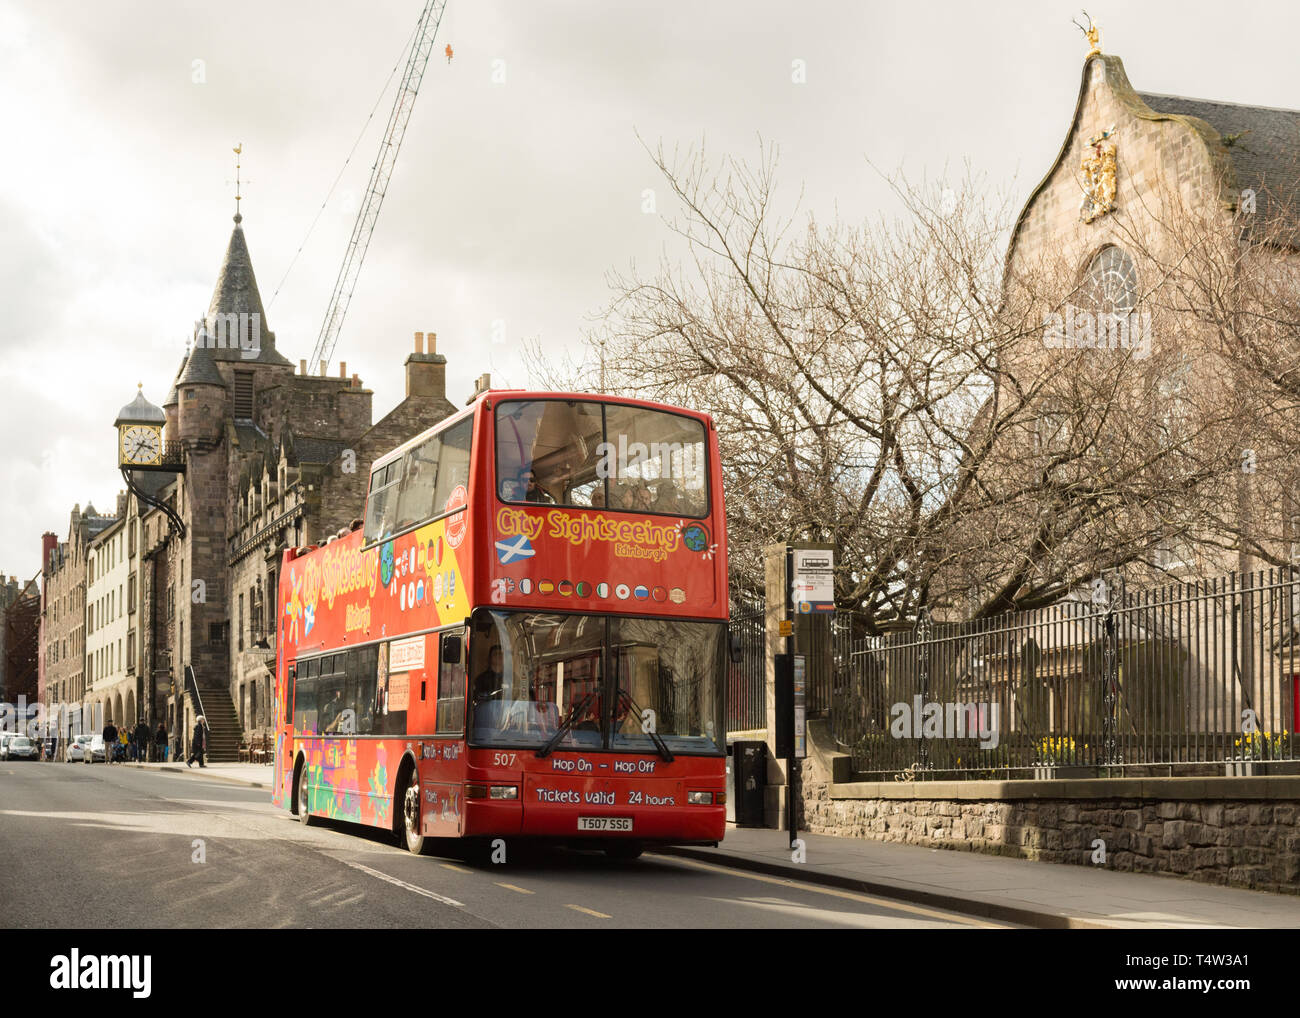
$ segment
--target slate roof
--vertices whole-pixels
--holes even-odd
[[[185,368],[189,354],[188,348],[186,353],[183,357],[166,397],[161,405],[164,408],[171,406],[177,406],[179,402],[179,398],[177,388],[177,384]]]
[[[1300,246],[1300,223],[1296,204],[1300,199],[1300,111],[1139,92],[1138,97],[1155,112],[1194,117],[1204,121],[1218,133],[1232,170],[1236,193],[1249,188],[1256,192],[1257,212],[1265,222],[1278,225],[1296,246]]]
[[[120,423],[126,421],[149,422],[161,424],[165,422],[166,418],[162,409],[151,404],[144,396],[141,388],[134,399],[119,411],[115,423]]]
[[[216,366],[213,355],[215,351],[206,346],[197,345],[189,354],[183,370],[175,383],[175,387],[205,384],[225,387],[225,382]]]
[[[288,461],[293,465],[299,465],[304,463],[317,464],[331,463],[349,444],[345,442],[301,437],[286,431],[286,449]]]
[[[290,366],[291,362],[274,348],[274,334],[269,328],[240,220],[242,216],[237,218],[220,270],[206,317],[210,322],[218,314],[259,314],[261,340],[258,355],[252,358],[243,357],[243,351],[236,348],[218,348],[210,351],[217,360],[233,360],[248,364],[273,364]]]

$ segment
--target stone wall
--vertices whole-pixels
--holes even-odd
[[[1300,779],[1288,777],[1198,779],[1188,778],[986,782],[932,783],[934,790],[869,783],[838,785],[816,780],[803,782],[803,829],[810,832],[1078,865],[1100,865],[1113,870],[1181,876],[1204,882],[1300,895]],[[1094,862],[1096,839],[1104,841],[1105,863]],[[849,797],[874,792],[874,797]]]

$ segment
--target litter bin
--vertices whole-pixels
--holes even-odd
[[[767,773],[767,744],[762,741],[737,741],[732,744],[728,764],[729,790],[727,820],[741,827],[763,827],[765,819],[765,789]]]

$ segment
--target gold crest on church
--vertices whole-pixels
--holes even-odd
[[[1109,139],[1116,133],[1113,126],[1089,141],[1082,158],[1080,168],[1082,174],[1084,195],[1080,207],[1081,220],[1085,223],[1090,223],[1102,216],[1114,211],[1117,187],[1117,168],[1116,145]]]

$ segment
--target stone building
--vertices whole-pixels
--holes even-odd
[[[138,702],[133,674],[137,651],[128,622],[127,602],[128,586],[134,586],[134,540],[127,542],[128,524],[125,493],[118,498],[118,516],[89,542],[86,566],[85,673],[86,698],[104,705],[103,717],[119,727],[134,724],[137,719]]]
[[[43,596],[41,650],[43,688],[39,697],[48,709],[63,705],[75,705],[74,710],[87,701],[86,662],[86,583],[91,542],[115,521],[115,516],[99,514],[89,502],[83,515],[78,504],[71,511],[67,539],[60,542],[54,533],[46,533],[42,539],[42,592]]]
[[[40,702],[39,652],[40,624],[40,589],[34,580],[24,582],[15,576],[7,577],[0,573],[0,702],[15,703],[20,695],[32,703]]]
[[[1169,293],[1168,268],[1185,248],[1196,218],[1240,242],[1246,258],[1266,260],[1282,272],[1300,276],[1296,253],[1300,245],[1300,111],[1140,92],[1131,85],[1121,59],[1093,50],[1084,62],[1078,96],[1059,154],[1028,198],[1013,229],[1007,257],[1009,279],[1026,274],[1049,256],[1076,273],[1073,304],[1097,319],[1098,356],[1108,355],[1100,320],[1132,322],[1136,330],[1149,308],[1166,315],[1142,338],[1130,332],[1130,344],[1151,343],[1162,360],[1156,394],[1172,420],[1179,408],[1231,403],[1225,368],[1188,315],[1177,313],[1178,295]],[[1152,550],[1151,565],[1175,576],[1206,576],[1260,568],[1263,563],[1246,552],[1218,552],[1191,533],[1187,539],[1171,538]],[[1262,487],[1260,478],[1255,489],[1226,492],[1228,526],[1282,546],[1283,524],[1264,526],[1263,516],[1300,518],[1300,504],[1284,507],[1285,486]]]
[[[437,353],[432,332],[427,353],[421,333],[406,360],[406,397],[377,423],[373,421],[372,392],[342,364],[337,378],[309,374],[305,360],[296,366],[278,351],[259,293],[239,214],[207,309],[163,403],[166,443],[183,451],[183,469],[175,474],[135,472],[136,481],[152,485],[148,495],[171,506],[185,527],[183,536],[170,527],[164,513],[131,497],[124,511],[139,520],[139,551],[126,581],[139,594],[140,616],[130,628],[135,645],[137,700],[152,727],[160,720],[186,743],[200,708],[209,720],[214,758],[234,758],[240,744],[269,732],[270,675],[274,660],[277,569],[284,548],[320,542],[362,515],[371,459],[455,412],[445,395],[445,358]]]

